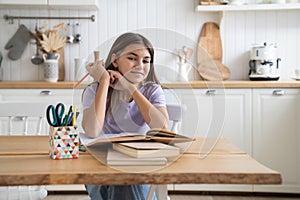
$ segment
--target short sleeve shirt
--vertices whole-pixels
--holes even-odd
[[[103,134],[108,133],[119,133],[124,132],[145,133],[149,128],[141,114],[135,101],[127,102],[120,100],[115,104],[116,106],[111,113],[109,110],[106,115],[104,124],[102,132]],[[139,91],[148,99],[150,103],[156,107],[166,107],[166,102],[165,98],[164,93],[160,85],[156,84],[157,83],[148,82],[138,88]],[[97,82],[88,86],[85,90],[83,94],[82,102],[83,106],[83,110],[90,107],[94,100],[98,86]]]

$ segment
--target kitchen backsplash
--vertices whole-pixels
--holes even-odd
[[[231,80],[248,80],[249,62],[249,51],[254,44],[277,43],[278,57],[282,59],[279,65],[281,80],[289,80],[293,69],[300,66],[300,61],[299,57],[300,49],[300,10],[256,11],[242,11],[224,12],[222,18],[222,12],[195,12],[195,0],[129,0],[125,1],[115,0],[101,0],[99,10],[80,10],[14,9],[0,9],[0,23],[1,27],[0,42],[0,49],[4,56],[2,64],[4,75],[3,80],[43,80],[43,65],[33,65],[30,60],[35,53],[35,44],[29,43],[20,59],[13,61],[7,57],[7,51],[3,48],[22,23],[33,32],[36,23],[42,24],[45,20],[15,19],[13,24],[9,24],[2,16],[6,15],[21,16],[57,16],[84,17],[95,15],[97,21],[83,20],[49,20],[50,24],[54,25],[63,22],[72,24],[79,23],[78,32],[83,40],[79,43],[66,45],[64,54],[65,66],[65,81],[74,80],[74,58],[84,58],[93,61],[93,50],[100,50],[101,57],[104,58],[108,52],[113,38],[122,33],[129,31],[141,32],[151,40],[157,51],[155,59],[157,72],[162,82],[168,82],[176,80],[179,60],[176,54],[183,46],[193,48],[194,52],[190,61],[192,68],[189,74],[190,80],[199,80],[200,78],[196,70],[196,49],[199,35],[203,24],[209,21],[220,23],[223,48],[223,62],[231,71]]]

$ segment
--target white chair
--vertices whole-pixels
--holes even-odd
[[[0,135],[46,135],[49,134],[45,130],[45,122],[44,118],[46,111],[47,104],[43,103],[31,102],[0,102]],[[9,186],[7,187],[0,187],[0,199],[25,199],[36,200],[45,198],[47,195],[47,191],[44,186]]]
[[[178,132],[178,126],[181,120],[182,116],[182,112],[184,108],[183,106],[176,104],[167,104],[167,110],[169,117],[170,122],[169,125],[169,130],[173,132]],[[152,200],[154,193],[155,192],[159,200],[162,199],[169,199],[168,195],[167,194],[167,185],[151,185],[151,186],[148,193],[147,200]]]

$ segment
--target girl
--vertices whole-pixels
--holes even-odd
[[[144,134],[149,128],[162,128],[167,129],[168,119],[164,94],[162,89],[158,83],[154,70],[154,50],[151,44],[146,38],[139,34],[133,33],[125,33],[116,39],[109,53],[105,63],[105,68],[102,60],[95,63],[91,63],[86,66],[88,72],[94,79],[95,83],[90,84],[85,90],[83,94],[83,115],[82,126],[87,136],[94,138],[101,134],[109,133],[134,132]],[[145,199],[149,189],[149,185],[116,185],[112,186],[100,185],[87,185],[86,187],[91,199]]]

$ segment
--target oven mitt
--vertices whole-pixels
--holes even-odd
[[[8,55],[8,57],[12,60],[16,60],[20,58],[24,51],[28,43],[32,36],[31,32],[28,30],[26,26],[22,24],[23,25],[20,25],[17,31],[7,43],[5,46],[5,49],[9,50]]]

